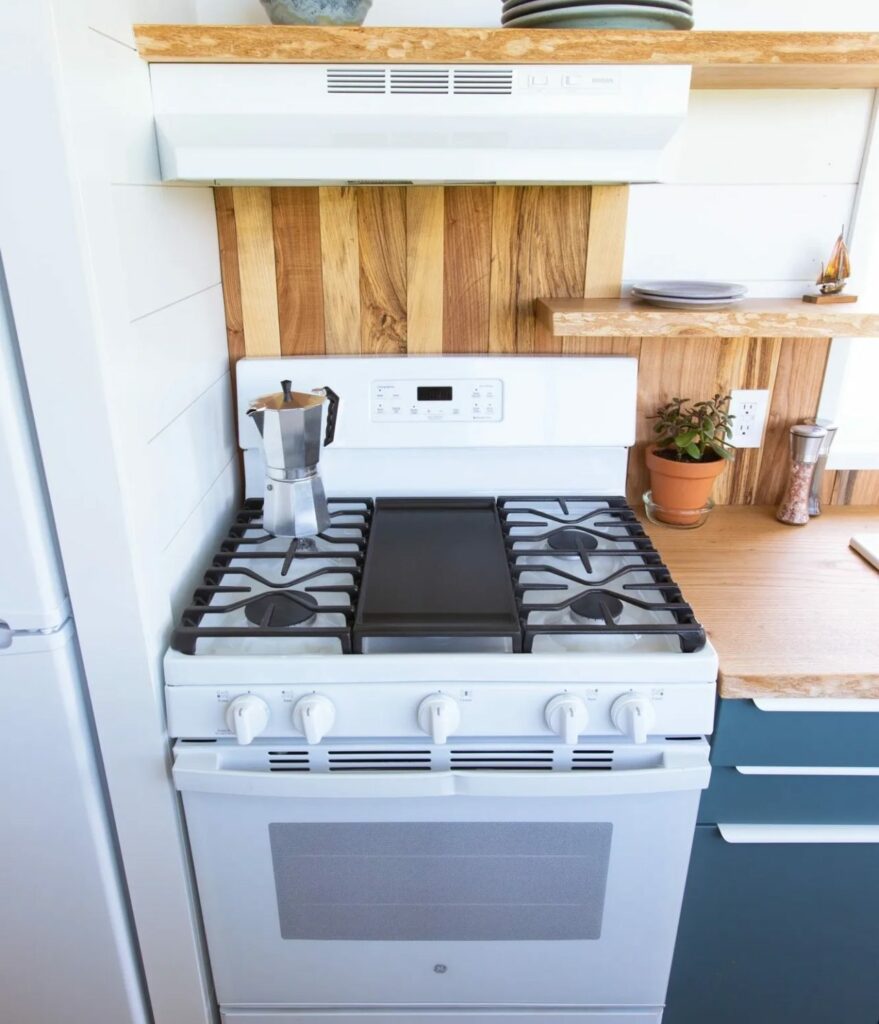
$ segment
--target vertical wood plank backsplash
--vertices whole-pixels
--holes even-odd
[[[619,294],[625,243],[628,196],[627,186],[563,187],[430,187],[215,188],[230,358],[233,363],[243,355],[490,353],[537,353],[571,355],[632,355],[640,358],[637,439],[629,464],[629,500],[637,504],[648,485],[642,452],[653,435],[650,416],[657,405],[677,395],[695,399],[738,388],[767,388],[772,394],[767,436],[762,449],[742,451],[716,488],[715,500],[733,504],[774,504],[780,499],[787,469],[787,436],[790,424],[817,411],[830,340],[759,339],[551,338],[535,321],[532,304],[537,297],[604,297]],[[829,473],[824,500],[836,504],[879,504],[879,473]]]

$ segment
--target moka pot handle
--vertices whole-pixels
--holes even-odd
[[[334,440],[340,400],[339,395],[328,386],[322,389],[328,400],[329,404],[327,414],[326,427],[324,441],[324,446],[329,446]]]

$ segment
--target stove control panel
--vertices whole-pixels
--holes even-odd
[[[456,379],[432,380],[397,380],[373,382],[371,396],[371,419],[378,423],[486,422],[500,422],[503,418],[503,382],[498,379]]]

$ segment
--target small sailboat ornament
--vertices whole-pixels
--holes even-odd
[[[830,259],[826,265],[822,265],[822,270],[815,284],[819,287],[819,294],[804,295],[804,301],[812,303],[852,303],[857,301],[857,296],[842,294],[848,279],[851,275],[851,265],[848,250],[844,240],[844,226],[834,246]]]

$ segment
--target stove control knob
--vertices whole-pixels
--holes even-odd
[[[579,697],[569,694],[560,694],[552,699],[546,706],[544,716],[548,728],[559,735],[566,745],[572,746],[576,744],[581,734],[585,731],[590,716],[585,702]]]
[[[235,698],[228,706],[225,717],[228,728],[233,731],[240,745],[249,745],[258,736],[265,731],[270,719],[270,713],[268,705],[260,698],[254,695],[248,694]]]
[[[294,707],[292,717],[294,727],[305,736],[308,745],[317,745],[329,733],[335,723],[335,708],[330,698],[317,694],[311,694],[300,699]]]
[[[418,724],[422,731],[432,736],[433,744],[440,745],[445,744],[449,736],[455,732],[460,724],[461,716],[459,706],[454,699],[441,693],[435,693],[424,699],[418,707],[417,718]]]
[[[628,736],[636,743],[641,744],[646,743],[648,735],[655,722],[655,709],[650,699],[643,695],[635,692],[631,692],[618,698],[611,707],[611,719],[613,724],[619,731]]]

